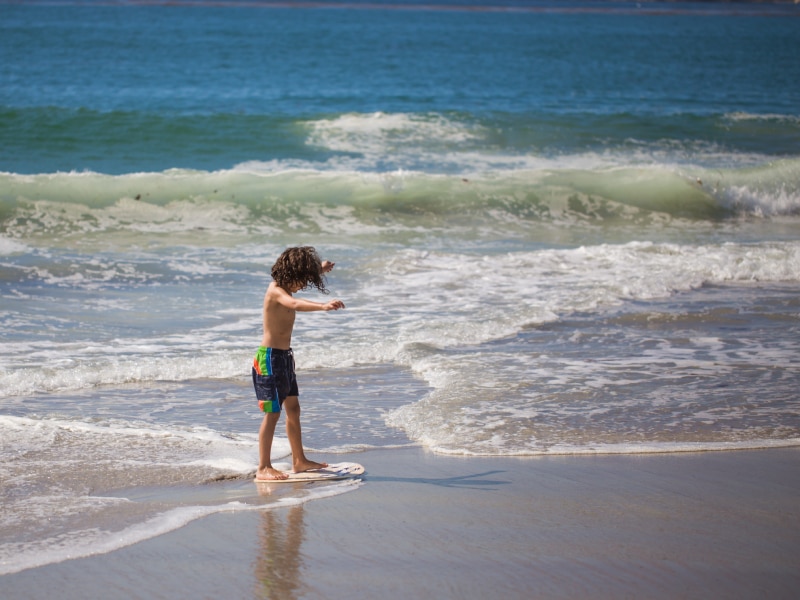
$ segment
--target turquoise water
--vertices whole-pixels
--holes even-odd
[[[800,66],[800,6],[697,3],[464,3],[319,3],[296,8],[268,3],[0,3],[0,498],[6,511],[0,526],[0,574],[126,544],[228,506],[154,508],[125,500],[125,491],[248,475],[255,468],[258,420],[248,369],[260,337],[260,306],[270,267],[286,245],[312,244],[336,264],[328,285],[349,307],[342,312],[298,316],[295,338],[306,444],[316,457],[363,451],[415,444],[451,454],[641,453],[789,446],[800,444]],[[286,439],[277,439],[276,460],[289,453]]]

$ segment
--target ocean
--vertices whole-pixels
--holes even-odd
[[[261,303],[272,263],[287,245],[312,245],[336,264],[327,287],[348,306],[343,312],[299,314],[294,335],[306,446],[315,460],[358,451],[369,473],[369,451],[418,447],[454,455],[632,454],[800,446],[800,6],[789,4],[440,1],[436,2],[0,2],[0,533],[0,575],[130,545],[214,512],[266,508],[214,492],[213,481],[248,479],[256,468],[259,415],[249,370],[261,336]],[[358,489],[349,483],[291,492],[276,501],[280,507]],[[162,490],[184,485],[192,502],[170,503]],[[290,447],[281,433],[272,458],[285,461]]]

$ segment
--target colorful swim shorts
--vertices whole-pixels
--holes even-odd
[[[282,404],[286,397],[299,395],[294,366],[294,362],[292,350],[282,350],[260,346],[253,362],[252,374],[254,386],[260,410],[266,413],[280,412]]]

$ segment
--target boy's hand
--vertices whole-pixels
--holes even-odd
[[[331,271],[335,265],[333,262],[325,260],[326,261],[322,261],[321,265],[323,274]]]
[[[340,300],[336,299],[324,304],[323,309],[326,311],[337,310],[345,308],[345,304]]]

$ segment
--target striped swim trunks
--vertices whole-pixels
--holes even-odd
[[[292,350],[282,350],[260,346],[253,361],[252,374],[255,391],[260,410],[266,413],[273,413],[280,412],[282,404],[286,397],[299,395],[294,366],[294,360]]]

